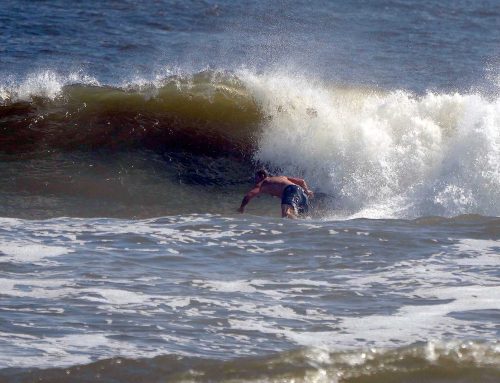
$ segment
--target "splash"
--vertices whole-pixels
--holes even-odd
[[[100,85],[97,79],[82,72],[72,72],[65,76],[50,70],[43,70],[45,71],[35,72],[30,74],[24,79],[18,83],[10,79],[4,80],[0,85],[0,103],[7,102],[30,101],[34,98],[47,98],[52,100],[61,94],[64,86],[72,84],[82,84],[94,86]]]
[[[255,159],[285,173],[300,174],[309,180],[315,189],[330,196],[330,208],[350,217],[413,217],[427,215],[440,215],[449,216],[474,213],[486,215],[500,215],[500,98],[490,100],[478,94],[446,94],[430,93],[420,96],[401,90],[386,92],[369,89],[327,86],[319,82],[273,74],[259,76],[246,72],[241,75],[267,119],[263,126]]]

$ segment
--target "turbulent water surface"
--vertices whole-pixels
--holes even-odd
[[[165,381],[236,382],[500,382],[500,187],[499,6],[496,1],[443,3],[435,1],[231,1],[81,2],[5,0],[0,12],[0,381],[105,382]],[[262,197],[251,201],[244,216],[235,212],[244,193],[252,186],[253,172],[264,165],[273,173],[304,177],[315,192],[310,216],[303,220],[281,220],[278,199]]]

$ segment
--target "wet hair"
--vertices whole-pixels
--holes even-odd
[[[265,178],[269,176],[269,173],[263,168],[259,170],[255,173],[255,174],[256,177],[260,177]]]

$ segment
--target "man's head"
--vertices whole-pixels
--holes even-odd
[[[268,172],[264,169],[259,169],[255,174],[255,183],[259,183],[260,182],[269,176]]]

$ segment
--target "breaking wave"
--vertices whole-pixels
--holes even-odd
[[[322,198],[324,215],[330,217],[410,218],[430,215],[451,216],[463,214],[500,215],[500,98],[489,98],[479,94],[448,94],[430,93],[418,95],[402,90],[389,91],[336,85],[278,73],[256,74],[245,69],[234,73],[206,71],[190,75],[173,75],[149,82],[141,81],[121,86],[103,86],[89,76],[73,75],[63,79],[49,72],[30,77],[16,85],[0,87],[0,152],[6,155],[83,151],[90,153],[97,151],[150,150],[161,153],[168,159],[182,158],[191,172],[219,158],[229,158],[228,170],[236,168],[241,164],[259,166],[263,164],[274,171],[304,176]],[[231,172],[226,172],[221,179],[207,183],[223,185],[230,183]]]

